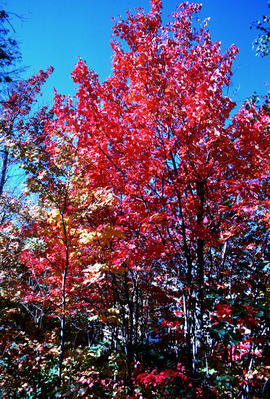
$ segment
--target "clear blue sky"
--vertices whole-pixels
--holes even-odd
[[[23,59],[23,64],[29,67],[24,74],[26,78],[40,69],[44,69],[50,65],[54,65],[55,71],[47,84],[42,103],[47,104],[52,97],[54,86],[60,93],[73,94],[74,87],[70,75],[79,56],[86,60],[89,67],[95,70],[103,81],[110,73],[111,51],[109,44],[111,37],[112,17],[119,15],[125,16],[125,11],[137,7],[142,7],[148,11],[150,7],[150,2],[145,0],[1,0],[1,6],[6,10],[20,15],[22,20],[14,19],[13,24],[16,30],[16,37],[21,43]],[[257,32],[249,29],[252,22],[263,15],[269,14],[270,10],[266,0],[202,0],[203,8],[199,18],[210,17],[209,28],[213,39],[222,42],[223,51],[232,44],[236,44],[240,50],[237,60],[233,66],[233,77],[229,92],[231,98],[239,103],[255,91],[259,94],[266,94],[270,89],[270,56],[263,58],[256,57],[251,48],[251,44]],[[169,15],[182,0],[163,0],[163,17],[166,22]]]

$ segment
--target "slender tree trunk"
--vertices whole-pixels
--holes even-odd
[[[197,241],[197,250],[196,248],[197,256],[197,273],[198,287],[199,285],[198,292],[198,299],[199,315],[198,319],[199,325],[199,337],[201,345],[203,345],[204,337],[204,322],[203,318],[204,312],[204,284],[205,266],[204,253],[205,241],[199,237]],[[198,196],[200,203],[197,215],[197,223],[199,227],[202,227],[203,220],[204,214],[205,190],[205,182],[197,182],[196,187]]]
[[[0,196],[2,196],[4,188],[4,187],[6,180],[7,170],[8,160],[8,156],[9,154],[7,149],[5,147],[3,151],[2,164],[0,180]]]
[[[58,384],[60,387],[62,380],[62,372],[64,356],[65,342],[65,335],[66,313],[66,284],[67,276],[69,265],[69,247],[68,243],[67,234],[63,213],[61,213],[61,217],[63,229],[64,236],[65,250],[66,248],[65,255],[65,265],[64,270],[62,275],[62,279],[61,302],[61,308],[60,331],[60,351],[58,365]]]
[[[200,239],[198,239],[197,246],[197,258],[198,272],[198,276],[197,274],[199,288],[198,291],[199,316],[199,322],[200,328],[202,333],[204,325],[203,315],[204,313],[204,273],[205,275],[204,266],[204,253],[203,255],[204,247],[204,241]]]
[[[65,336],[65,327],[66,319],[65,315],[66,307],[66,295],[65,290],[66,282],[67,268],[66,266],[63,274],[62,285],[62,299],[61,297],[62,304],[60,324],[60,351],[58,365],[58,382],[59,386],[61,385],[62,375],[62,368],[64,356]]]
[[[132,397],[134,390],[132,378],[132,367],[134,360],[133,340],[134,328],[134,309],[133,298],[131,294],[130,296],[128,281],[128,275],[129,274],[125,273],[125,287],[126,295],[128,303],[129,315],[129,321],[127,324],[127,345],[126,349],[127,359],[127,381],[128,395]]]

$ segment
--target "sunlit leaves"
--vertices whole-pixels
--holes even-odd
[[[172,22],[163,28],[160,15],[161,2],[153,0],[149,14],[140,9],[115,23],[114,33],[119,42],[113,42],[112,75],[100,84],[96,73],[89,69],[84,61],[79,60],[72,75],[77,87],[75,99],[56,94],[52,114],[41,110],[35,130],[31,124],[20,149],[28,175],[28,192],[38,195],[38,213],[30,225],[23,229],[23,249],[19,258],[28,275],[20,284],[20,298],[33,314],[32,307],[45,322],[60,330],[60,339],[55,335],[55,352],[60,370],[59,389],[69,395],[84,397],[192,398],[240,396],[247,390],[257,395],[260,390],[260,382],[268,376],[262,360],[267,361],[267,349],[269,290],[267,259],[268,186],[269,106],[268,99],[261,108],[250,102],[242,106],[232,119],[228,119],[235,105],[224,93],[224,87],[230,83],[231,65],[238,52],[234,45],[222,55],[219,43],[212,43],[205,21],[196,30],[192,21],[202,6],[183,3],[172,16]]]

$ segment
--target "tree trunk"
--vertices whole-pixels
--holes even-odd
[[[7,171],[8,159],[8,151],[5,147],[3,151],[3,153],[2,164],[0,180],[0,196],[2,196],[4,188],[4,187],[6,180]]]
[[[204,250],[205,242],[200,236],[197,240],[197,247],[196,251],[197,259],[197,279],[199,288],[198,289],[198,299],[199,315],[198,319],[199,325],[199,338],[203,346],[204,336],[203,330],[204,328],[204,322],[203,318],[204,312],[204,281],[205,269]],[[202,227],[203,220],[204,216],[205,189],[205,182],[197,182],[196,187],[197,193],[200,203],[197,215],[197,223],[199,228]]]
[[[61,213],[61,219],[63,228],[64,238],[65,250],[66,248],[65,255],[65,265],[62,276],[62,281],[61,300],[61,304],[60,339],[60,351],[58,365],[58,384],[60,387],[62,380],[62,370],[64,357],[65,337],[66,312],[66,284],[67,276],[69,265],[69,247],[67,237],[67,233],[63,213]]]

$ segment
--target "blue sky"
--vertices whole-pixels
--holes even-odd
[[[142,7],[148,11],[150,7],[149,1],[143,0],[2,0],[1,5],[5,10],[18,14],[22,19],[14,18],[13,22],[16,32],[16,36],[21,44],[23,62],[28,68],[23,76],[27,77],[50,65],[54,65],[55,71],[47,83],[41,104],[48,104],[53,96],[53,88],[64,94],[74,94],[74,86],[70,76],[79,56],[86,60],[89,67],[95,70],[103,81],[110,73],[111,51],[109,44],[111,37],[112,17],[119,15],[125,16],[126,10],[136,7]],[[231,85],[229,89],[229,96],[239,103],[255,91],[259,94],[266,94],[270,89],[269,73],[270,69],[270,56],[263,58],[256,57],[251,45],[257,31],[248,29],[252,22],[263,15],[269,14],[270,10],[266,0],[202,0],[203,7],[199,18],[210,17],[209,29],[213,39],[222,42],[223,51],[232,44],[236,44],[241,50],[233,67],[233,76]],[[170,13],[174,11],[181,0],[163,0],[163,18],[166,22]]]

